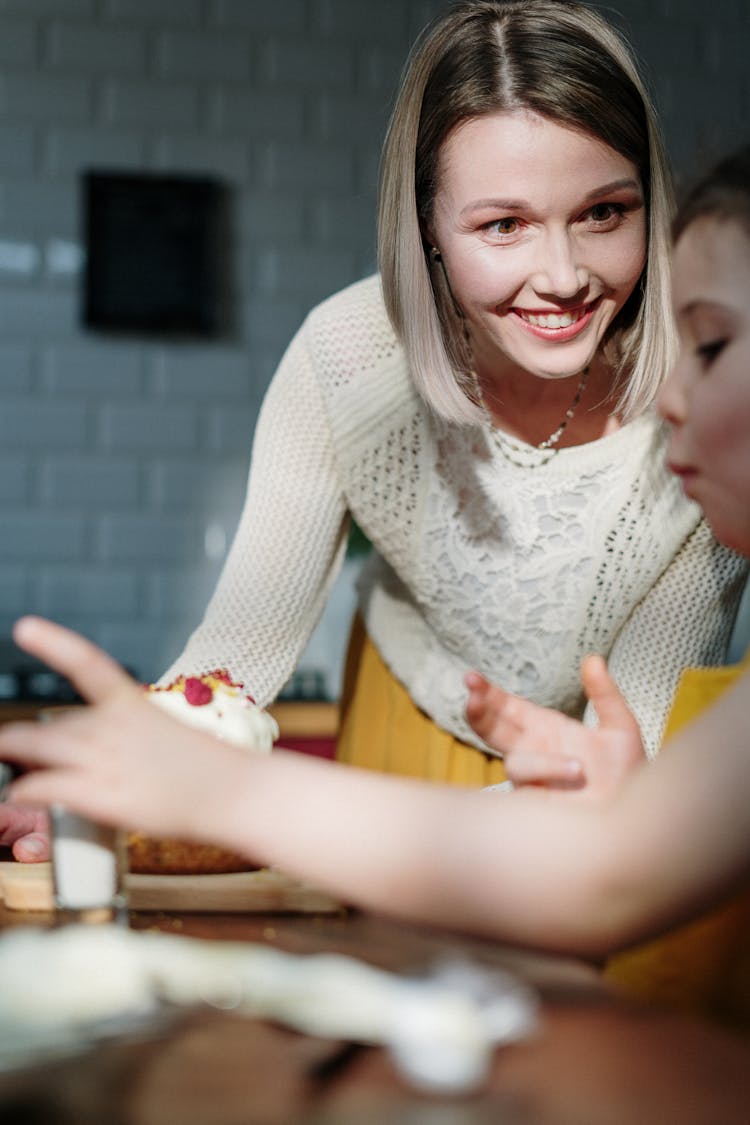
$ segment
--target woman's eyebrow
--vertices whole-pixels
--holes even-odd
[[[517,198],[490,197],[469,202],[461,211],[459,215],[463,216],[473,211],[488,208],[493,208],[511,211],[521,211],[530,209],[531,205],[529,201]],[[582,203],[613,193],[624,190],[632,190],[641,195],[641,184],[633,178],[622,178],[594,188],[582,197]]]
[[[632,178],[624,178],[612,181],[594,189],[584,196],[584,200],[588,201],[598,197],[623,190],[635,190],[640,196],[642,190],[639,182]]]
[[[472,201],[459,212],[461,216],[478,209],[491,208],[506,210],[526,210],[530,208],[529,202],[521,199],[508,199],[494,197]]]

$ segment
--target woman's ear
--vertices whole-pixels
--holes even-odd
[[[429,230],[422,229],[422,242],[425,255],[431,265],[442,261],[442,257],[432,234]]]
[[[419,224],[422,241],[426,254],[428,254],[431,248],[436,245],[436,242],[434,234],[429,225],[422,219]]]

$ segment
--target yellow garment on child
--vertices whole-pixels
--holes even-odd
[[[610,959],[604,975],[628,991],[654,1003],[714,1016],[724,1022],[750,1029],[750,893],[745,892],[688,925],[683,926],[660,938],[637,946]],[[709,707],[750,667],[749,652],[741,664],[721,668],[687,669],[680,678],[665,734],[665,741]]]
[[[336,752],[336,760],[365,769],[470,787],[482,787],[507,780],[502,760],[462,742],[438,726],[415,705],[407,691],[386,666],[357,616],[353,624],[347,657],[341,703],[341,719]]]

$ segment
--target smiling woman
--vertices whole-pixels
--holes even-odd
[[[438,168],[439,183],[428,233],[436,248],[455,305],[461,311],[478,387],[493,424],[532,444],[578,444],[613,431],[619,423],[611,405],[612,367],[600,349],[608,329],[625,304],[642,274],[646,259],[646,216],[640,172],[630,160],[594,137],[563,126],[525,109],[477,117],[457,127],[444,143]],[[548,437],[572,401],[571,378],[577,383],[583,371],[587,375],[576,404],[585,388],[588,404],[555,443]]]
[[[652,407],[674,352],[668,258],[671,189],[658,126],[631,52],[611,27],[585,4],[555,0],[462,0],[425,30],[408,61],[383,151],[378,224],[380,273],[339,292],[309,314],[272,380],[257,426],[245,509],[225,568],[203,621],[163,679],[223,668],[265,707],[288,680],[319,616],[343,557],[352,516],[374,547],[362,574],[341,706],[338,758],[374,769],[480,787],[506,778],[503,761],[467,724],[465,674],[473,668],[517,694],[596,724],[578,679],[581,660],[590,650],[602,653],[637,718],[647,753],[655,754],[676,680],[684,664],[717,664],[724,656],[747,565],[718,543],[664,465],[665,432]],[[674,610],[690,599],[690,622]]]
[[[354,285],[313,311],[292,343],[269,390],[257,429],[245,516],[206,618],[166,676],[224,665],[264,704],[270,701],[288,677],[324,602],[353,516],[374,546],[363,572],[342,700],[338,758],[376,769],[478,786],[504,779],[503,762],[473,733],[464,716],[466,671],[475,667],[521,695],[579,716],[587,707],[578,676],[580,661],[592,649],[604,655],[639,720],[647,752],[655,752],[677,677],[684,664],[722,661],[745,566],[716,542],[663,464],[664,431],[651,407],[674,353],[669,282],[670,181],[655,115],[629,50],[611,27],[587,6],[555,0],[463,0],[424,31],[407,63],[383,150],[378,224],[380,276]],[[695,614],[688,627],[673,610],[689,593]]]

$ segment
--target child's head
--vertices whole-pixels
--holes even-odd
[[[686,493],[699,502],[718,540],[750,557],[750,148],[745,148],[723,161],[694,188],[681,207],[674,224],[673,299],[680,340],[679,360],[660,397],[660,409],[672,427],[669,454],[670,465],[680,476]]]

